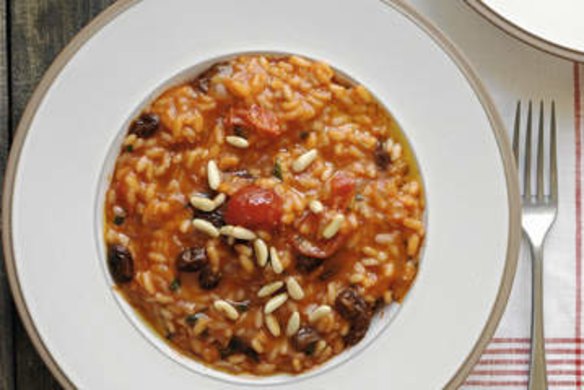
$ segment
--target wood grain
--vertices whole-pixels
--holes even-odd
[[[13,317],[15,313],[9,291],[6,273],[4,266],[4,255],[0,250],[0,389],[14,390],[13,338]],[[8,89],[9,75],[7,49],[6,0],[0,2],[0,49],[2,54],[0,57],[0,181],[3,181],[3,179],[10,139],[10,127],[9,110]]]
[[[115,1],[113,0],[9,0],[9,16],[10,48],[9,52],[10,60],[10,124],[13,131],[35,87],[48,67],[56,56],[78,31],[102,10]],[[60,387],[38,356],[17,316],[16,315],[13,328],[14,383],[15,389],[59,389]],[[0,140],[4,146],[8,144]],[[9,364],[7,369],[11,369]]]

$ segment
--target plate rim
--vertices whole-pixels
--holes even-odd
[[[578,50],[554,42],[542,37],[523,28],[502,15],[489,6],[482,0],[465,0],[470,7],[492,24],[504,32],[513,37],[532,47],[553,55],[569,60],[580,62],[584,62],[584,50]]]
[[[489,316],[478,339],[464,361],[444,387],[448,389],[458,388],[464,381],[474,366],[496,330],[508,301],[516,270],[521,239],[520,218],[520,203],[518,177],[507,134],[499,113],[485,87],[470,63],[454,43],[437,27],[411,5],[403,0],[375,0],[395,9],[421,29],[444,51],[466,79],[487,115],[499,152],[505,176],[509,212],[508,221],[508,233],[505,264],[498,291]],[[118,0],[106,8],[75,35],[59,54],[46,71],[27,104],[16,130],[7,162],[4,178],[2,200],[2,242],[9,285],[18,312],[26,331],[39,355],[60,384],[66,389],[74,389],[75,385],[50,352],[38,332],[23,296],[16,269],[12,236],[12,205],[16,173],[24,143],[33,120],[46,94],[59,74],[84,44],[88,41],[100,30],[125,11],[143,0]],[[480,0],[465,0],[469,3],[480,3]]]

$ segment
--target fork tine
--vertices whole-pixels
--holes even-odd
[[[537,160],[537,173],[536,171],[537,179],[536,185],[537,193],[537,200],[543,200],[544,194],[544,154],[543,150],[544,136],[544,110],[543,101],[540,101],[539,123],[538,127],[538,131]]]
[[[529,101],[527,123],[525,143],[525,150],[524,173],[524,197],[529,198],[531,195],[531,163],[532,125],[532,103],[533,102]]]
[[[552,101],[552,106],[550,124],[551,129],[550,142],[550,196],[553,201],[557,202],[558,196],[558,183],[557,162],[556,125],[555,102],[556,101]]]
[[[521,102],[519,99],[517,102],[516,109],[514,125],[513,140],[512,147],[516,165],[519,170],[518,162],[519,160],[519,144],[520,132],[521,106]]]

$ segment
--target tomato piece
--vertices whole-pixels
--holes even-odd
[[[281,134],[282,130],[278,118],[273,112],[263,108],[257,104],[253,104],[249,109],[232,109],[229,115],[229,123],[232,125],[241,125],[250,127],[256,130],[263,135],[272,136],[277,136]]]
[[[328,240],[318,236],[323,221],[321,216],[317,216],[313,214],[306,214],[303,218],[300,224],[308,223],[312,228],[312,233],[304,236],[296,235],[293,239],[292,244],[299,253],[306,256],[319,259],[324,259],[332,256],[339,250],[346,241],[348,237],[347,233],[339,232],[332,238]],[[333,176],[330,180],[330,184],[331,194],[327,202],[328,206],[334,209],[343,210],[349,206],[355,196],[356,188],[356,181],[354,177],[347,173],[340,171]]]
[[[340,232],[332,238],[328,240],[319,235],[320,230],[319,227],[323,222],[321,217],[311,213],[308,213],[303,216],[300,222],[300,226],[307,223],[311,226],[310,232],[306,235],[297,234],[292,239],[292,244],[299,254],[313,258],[322,259],[330,257],[338,251],[348,238],[348,235]]]
[[[348,207],[355,196],[356,188],[356,182],[355,178],[347,173],[340,171],[331,178],[331,194],[330,203],[331,207],[339,209],[344,209]]]
[[[319,259],[325,259],[330,257],[338,251],[347,239],[347,235],[343,234],[337,234],[336,236],[328,240],[321,239],[316,242],[312,241],[307,238],[298,235],[293,238],[293,247],[302,255]]]
[[[225,211],[225,220],[228,224],[233,225],[241,226],[252,229],[257,228],[272,229],[278,226],[281,220],[283,209],[283,200],[274,190],[261,188],[255,185],[250,185],[241,188],[228,200]]]
[[[262,108],[261,106],[255,104],[251,106],[248,112],[248,119],[251,124],[259,131],[267,135],[278,136],[281,132],[281,128],[277,116],[271,111]]]

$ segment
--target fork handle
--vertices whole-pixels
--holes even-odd
[[[547,390],[546,362],[545,353],[544,324],[543,307],[543,245],[534,245],[530,243],[532,258],[532,307],[531,330],[531,354],[529,380],[529,390]]]

